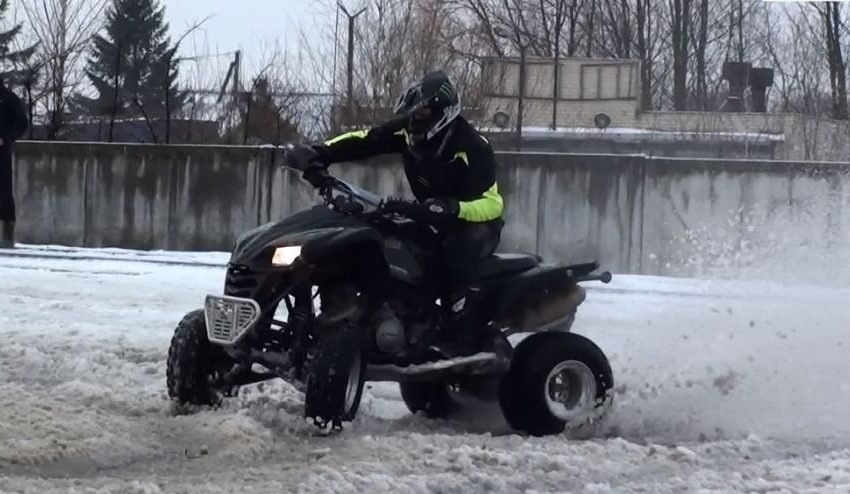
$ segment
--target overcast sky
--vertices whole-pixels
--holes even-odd
[[[166,19],[169,24],[172,40],[176,41],[195,23],[209,17],[200,30],[195,32],[181,44],[180,56],[184,57],[199,54],[229,53],[239,49],[244,52],[244,73],[251,73],[259,64],[258,59],[263,58],[263,51],[270,52],[274,46],[287,47],[289,52],[295,52],[295,44],[301,42],[301,30],[309,33],[316,22],[334,21],[320,16],[334,16],[333,8],[329,14],[327,5],[333,5],[333,0],[324,0],[325,8],[319,0],[160,0],[166,11]],[[207,59],[206,73],[226,71],[231,55],[221,56],[221,60]],[[24,14],[20,4],[29,0],[12,0],[10,14],[5,23],[22,22]],[[363,2],[361,0],[345,0],[349,3]],[[23,21],[25,32],[27,27]]]
[[[299,26],[311,24],[319,9],[319,3],[308,0],[164,0],[166,15],[171,27],[172,37],[176,38],[195,22],[209,16],[213,17],[203,25],[204,32],[215,48],[216,44],[221,51],[230,51],[239,48],[250,51],[256,50],[262,42],[271,42],[278,38],[282,39],[291,38],[297,39]]]
[[[311,0],[163,0],[173,40],[178,39],[192,24],[211,16],[204,24],[201,31],[194,35],[181,50],[185,56],[196,50],[203,52],[207,47],[213,52],[230,52],[239,49],[243,50],[249,64],[260,57],[264,46],[268,47],[278,43],[285,45],[300,42],[300,28],[309,29],[324,9],[319,3]]]

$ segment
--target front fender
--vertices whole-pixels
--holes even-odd
[[[372,228],[366,227],[341,229],[331,234],[313,238],[303,244],[301,248],[301,259],[310,264],[319,264],[330,260],[336,261],[356,253],[362,253],[363,249],[383,257],[382,250],[383,241],[380,234]]]

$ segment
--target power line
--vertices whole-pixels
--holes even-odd
[[[230,57],[234,55],[237,51],[230,51],[232,52],[227,52],[211,54],[204,54],[189,56],[181,57],[177,57],[177,60],[182,61],[194,61],[208,59],[217,58]]]
[[[277,91],[279,92],[272,92],[270,96],[277,97],[332,97],[336,95],[331,92],[298,91],[291,91],[283,92]],[[201,88],[199,89],[187,89],[187,91],[197,94],[218,96],[222,91],[218,90]],[[239,91],[245,93],[250,93],[250,91]]]

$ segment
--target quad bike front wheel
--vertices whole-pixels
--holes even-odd
[[[567,431],[576,436],[585,434],[602,421],[612,404],[613,375],[607,357],[592,341],[580,335],[561,332],[545,332],[532,335],[521,342],[516,349],[509,373],[502,380],[500,390],[500,404],[504,415],[511,428],[537,436],[557,434]]]
[[[325,428],[329,425],[336,427],[344,422],[353,420],[359,407],[366,378],[365,360],[361,348],[360,336],[355,326],[348,322],[343,322],[332,328],[323,329],[315,353],[309,364],[305,397],[305,416],[320,428]]]
[[[220,346],[212,344],[208,339],[204,310],[195,310],[185,315],[176,328],[170,344],[167,361],[167,389],[169,398],[179,405],[220,405],[224,397],[232,396],[237,388],[223,382],[223,376],[234,366],[234,361]]]

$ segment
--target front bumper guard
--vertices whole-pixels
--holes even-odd
[[[208,295],[205,301],[204,310],[209,341],[222,345],[232,345],[238,343],[254,326],[258,321],[261,311],[258,303],[251,299],[227,296]]]

